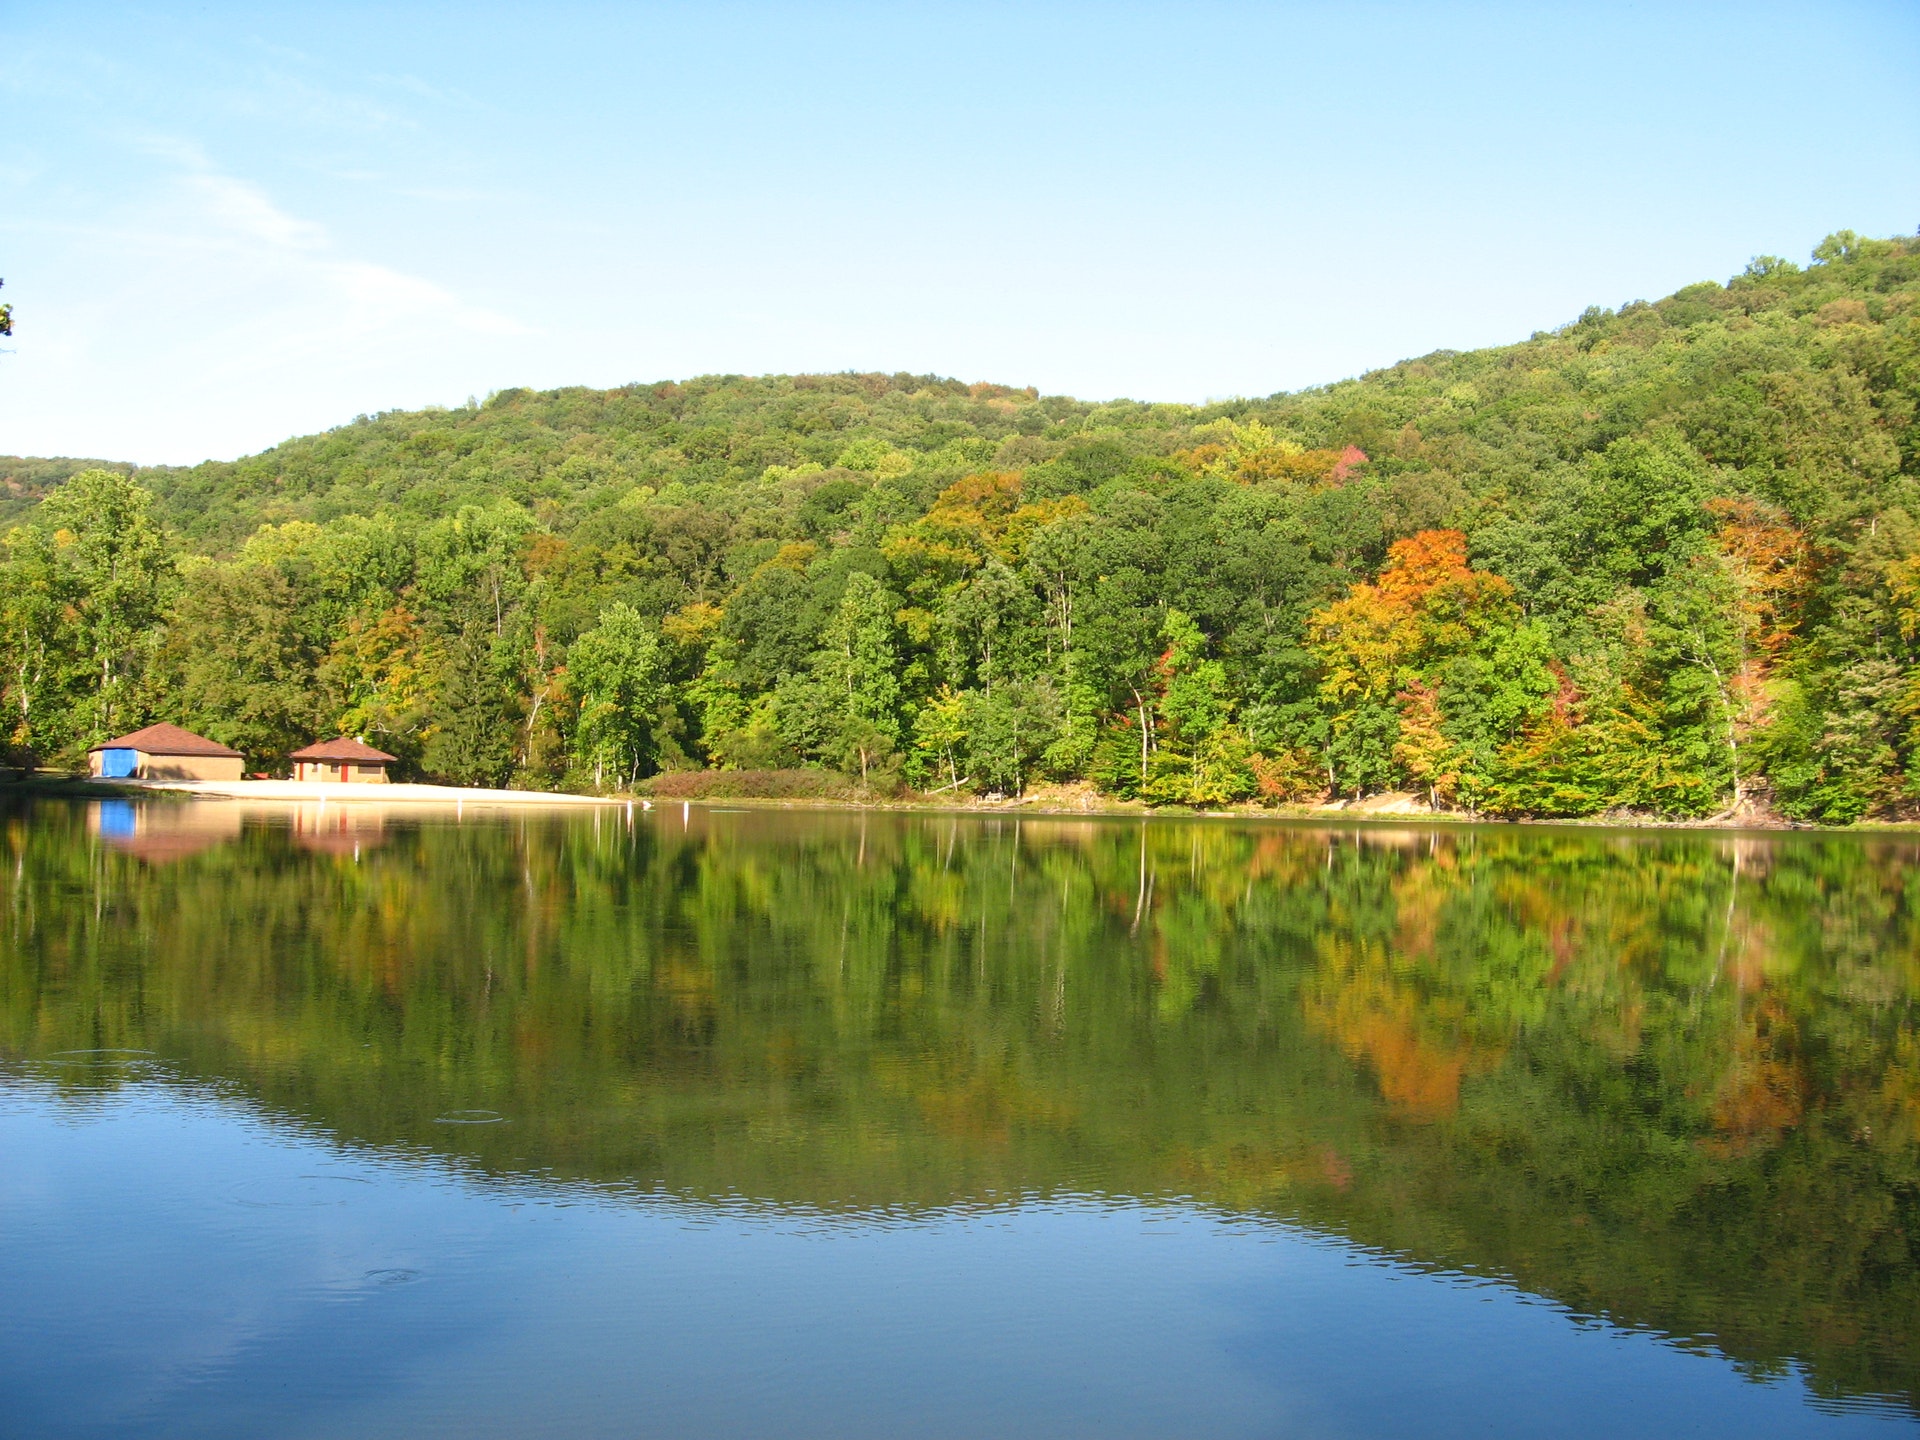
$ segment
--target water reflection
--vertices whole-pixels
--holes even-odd
[[[150,804],[124,799],[110,799],[87,806],[90,831],[111,849],[152,864],[168,864],[239,839],[245,807],[237,803],[213,801],[202,803]]]
[[[9,815],[0,1040],[57,1091],[152,1082],[146,1051],[183,1083],[215,1083],[342,1142],[459,1165],[466,1173],[797,1216],[960,1216],[1034,1200],[1198,1206],[1219,1217],[1288,1221],[1421,1267],[1501,1275],[1575,1310],[1720,1350],[1759,1375],[1801,1366],[1820,1395],[1912,1397],[1920,1387],[1920,946],[1911,899],[1920,848],[1909,840],[1559,830],[1337,829],[1208,823],[683,812],[450,821],[369,811],[348,821],[201,803]]]

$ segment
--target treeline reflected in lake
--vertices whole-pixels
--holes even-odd
[[[1803,1364],[1816,1391],[1831,1398],[1920,1394],[1920,943],[1914,899],[1920,850],[1910,839],[1501,829],[1334,829],[1239,823],[664,811],[422,820],[370,808],[280,813],[207,804],[43,807],[6,813],[0,1047],[23,1060],[71,1051],[153,1051],[181,1084],[212,1084],[349,1144],[458,1159],[480,1175],[576,1182],[733,1207],[789,1207],[871,1224],[1040,1196],[1187,1198],[1238,1216],[1291,1220],[1424,1265],[1497,1274],[1574,1309],[1719,1349],[1758,1373]],[[78,1094],[125,1071],[110,1058],[41,1071]]]

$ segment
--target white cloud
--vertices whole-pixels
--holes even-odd
[[[187,464],[203,458],[210,419],[240,453],[331,424],[362,410],[445,398],[418,392],[420,374],[448,370],[446,359],[486,351],[528,330],[510,315],[457,294],[439,282],[367,255],[348,253],[327,226],[280,206],[266,189],[216,166],[194,145],[150,135],[125,148],[148,163],[138,182],[105,202],[57,191],[50,176],[0,227],[8,257],[9,298],[22,300],[13,354],[0,358],[0,453],[76,454]]]
[[[181,177],[184,188],[198,196],[204,208],[201,214],[210,227],[238,238],[256,240],[278,247],[317,250],[325,247],[327,238],[321,226],[295,218],[278,208],[260,189],[229,176],[203,171]]]
[[[355,262],[326,267],[349,304],[346,327],[362,334],[408,319],[438,320],[474,333],[496,335],[526,334],[526,328],[506,315],[462,302],[435,283],[374,264]]]

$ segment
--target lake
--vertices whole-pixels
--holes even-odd
[[[0,1436],[107,1437],[1913,1435],[1920,1396],[1920,844],[1909,837],[658,809],[514,814],[107,801],[0,811]]]

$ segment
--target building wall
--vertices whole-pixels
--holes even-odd
[[[151,755],[140,751],[140,763],[136,774],[143,779],[201,780],[231,781],[244,779],[244,761],[242,757]]]
[[[239,757],[154,755],[143,751],[136,751],[137,762],[131,778],[147,779],[202,780],[230,781],[244,778],[244,759]],[[104,751],[89,752],[89,773],[97,778],[104,773]]]
[[[300,761],[295,764],[294,779],[301,781],[332,783],[387,783],[388,778],[385,765],[348,762]]]

